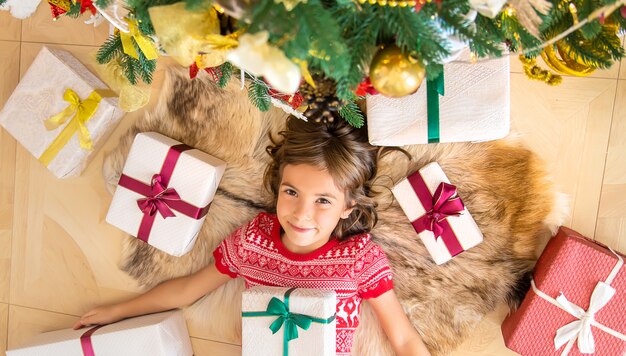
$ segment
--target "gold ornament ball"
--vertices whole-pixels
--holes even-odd
[[[390,45],[378,51],[371,62],[370,69],[370,80],[374,88],[382,94],[388,97],[400,97],[412,94],[417,91],[425,76],[425,70],[418,61],[401,52],[400,48],[394,45]]]

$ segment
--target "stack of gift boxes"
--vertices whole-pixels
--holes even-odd
[[[57,178],[78,177],[123,117],[116,94],[67,51],[43,47],[0,113],[0,124]],[[129,154],[122,175],[107,216],[107,222],[171,255],[180,256],[188,252],[193,246],[225,169],[225,163],[214,157],[155,132],[137,134]],[[126,320],[110,325],[82,330],[63,330],[41,334],[20,348],[8,352],[9,355],[122,355],[193,355],[184,319],[180,311],[155,314]]]

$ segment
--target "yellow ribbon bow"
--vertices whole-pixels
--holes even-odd
[[[148,60],[153,60],[158,57],[158,53],[153,43],[139,31],[137,20],[125,18],[125,22],[128,24],[129,30],[128,34],[120,31],[120,35],[124,52],[133,58],[138,59],[138,55],[132,40],[134,39],[140,49]]]
[[[88,98],[82,101],[76,92],[71,89],[67,89],[62,97],[70,104],[63,111],[55,115],[44,121],[44,124],[47,130],[54,130],[64,124],[73,115],[74,115],[70,121],[42,154],[38,160],[47,166],[69,141],[77,130],[80,147],[90,151],[93,147],[92,139],[85,123],[90,120],[97,109],[102,97],[97,91],[93,91]]]

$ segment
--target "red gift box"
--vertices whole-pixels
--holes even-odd
[[[626,354],[626,268],[615,253],[606,247],[584,237],[571,229],[561,227],[557,235],[549,242],[537,263],[533,279],[533,286],[527,294],[519,309],[504,320],[502,330],[506,346],[522,355],[578,355],[589,354],[590,344],[595,345],[595,355],[617,356]],[[564,299],[583,309],[570,306],[570,310],[579,317],[573,315],[563,309],[562,305],[568,304]],[[589,309],[593,293],[595,313],[586,313]],[[559,329],[562,334],[560,339],[561,343],[556,343],[555,338]],[[579,344],[586,341],[587,346]]]

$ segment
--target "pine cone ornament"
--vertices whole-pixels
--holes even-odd
[[[331,123],[339,116],[338,109],[339,111],[340,102],[336,95],[336,83],[331,79],[318,75],[313,75],[313,79],[316,85],[315,88],[307,83],[302,84],[299,91],[304,99],[302,104],[307,105],[307,109],[304,113],[304,116],[319,123]]]

